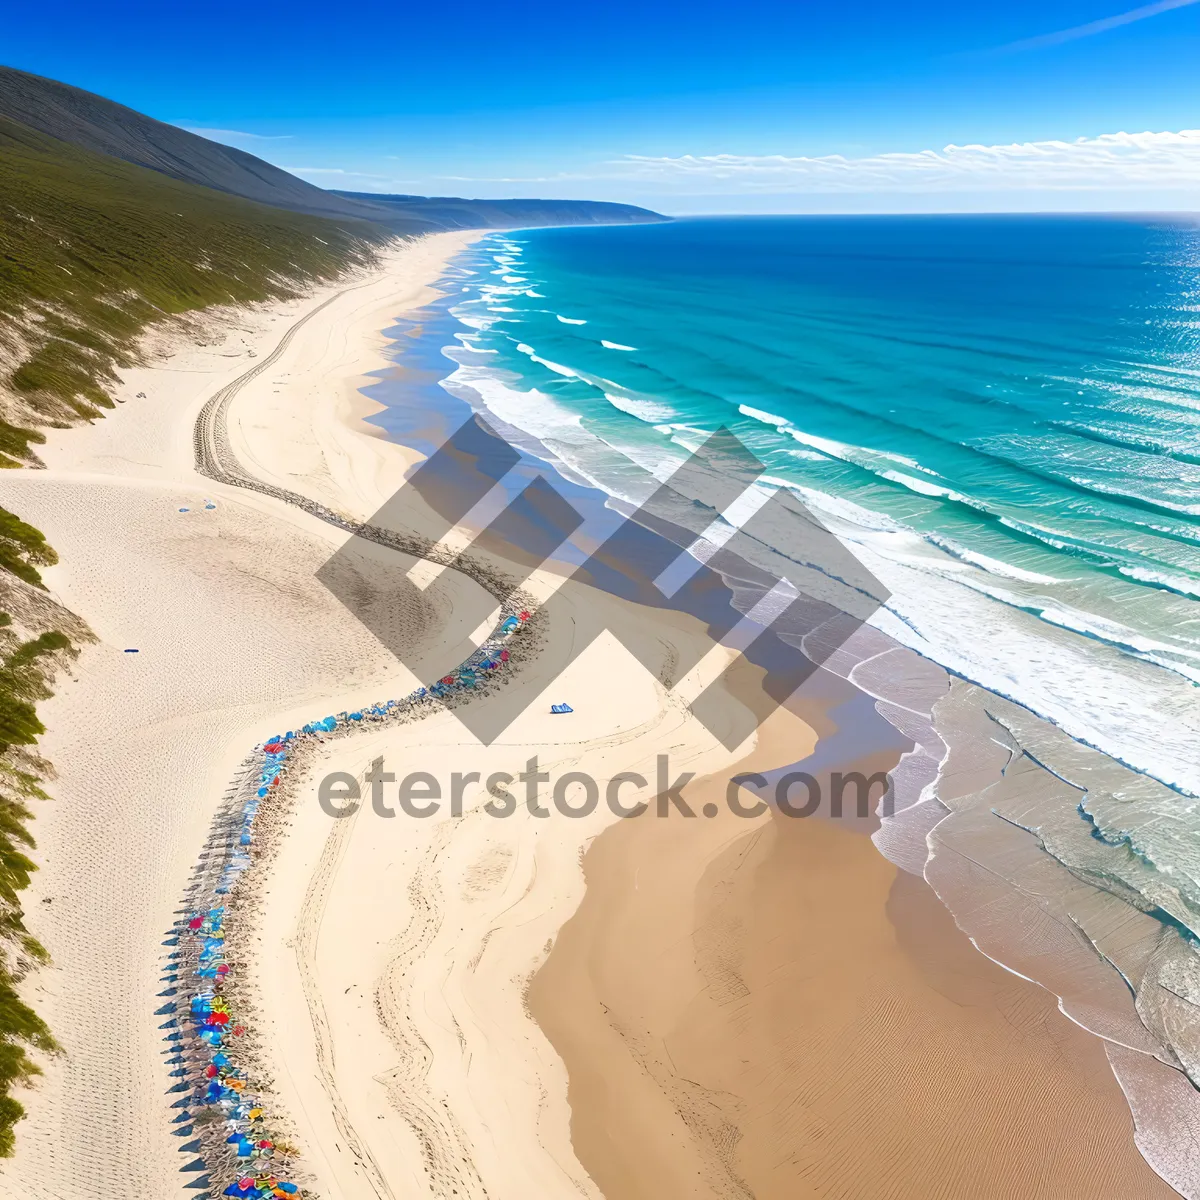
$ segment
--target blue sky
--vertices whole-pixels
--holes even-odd
[[[625,0],[599,5],[530,2],[335,6],[219,1],[202,5],[72,3],[10,7],[0,39],[0,61],[71,82],[253,152],[323,186],[360,190],[499,196],[556,195],[628,200],[672,212],[1200,208],[1200,136],[1178,136],[1200,126],[1200,3],[1170,0],[1139,6],[1126,0],[1016,0],[994,5],[852,1],[816,4],[762,0]]]

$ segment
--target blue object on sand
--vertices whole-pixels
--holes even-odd
[[[135,648],[127,648],[123,651],[128,654],[135,654],[139,652],[139,650]]]
[[[551,704],[551,713],[556,714],[562,714],[571,713],[575,710],[569,705],[564,703],[562,704]]]

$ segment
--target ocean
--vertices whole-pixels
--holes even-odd
[[[523,451],[508,494],[544,471],[585,520],[573,540],[577,560],[720,427],[732,431],[763,464],[759,500],[783,488],[832,531],[878,585],[876,650],[899,641],[959,679],[932,721],[902,695],[920,679],[848,676],[866,703],[835,718],[864,733],[877,713],[914,746],[892,775],[902,807],[882,822],[875,843],[897,866],[924,876],[980,951],[1059,995],[1062,1011],[1100,1036],[1136,1117],[1141,1152],[1182,1193],[1200,1195],[1200,1179],[1186,1150],[1200,1116],[1200,812],[1200,220],[1128,217],[933,216],[698,219],[656,225],[549,229],[488,234],[452,263],[439,300],[393,329],[399,368],[370,391],[386,408],[373,419],[393,436],[428,454],[474,411]],[[841,755],[836,734],[816,750]]]
[[[1200,226],[1158,218],[931,216],[698,219],[655,225],[549,229],[488,235],[457,261],[438,336],[448,364],[439,386],[515,431],[570,479],[640,501],[647,471],[661,479],[716,428],[727,427],[764,463],[768,486],[786,486],[846,543],[892,595],[871,623],[954,672],[1029,708],[1085,742],[1189,795],[1200,794],[1197,687],[1200,675]]]

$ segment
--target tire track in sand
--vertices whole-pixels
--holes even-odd
[[[295,955],[302,987],[311,1022],[319,1077],[335,1123],[378,1200],[396,1200],[395,1195],[370,1151],[353,1124],[336,1084],[334,1048],[330,1024],[321,995],[317,975],[317,950],[329,894],[357,818],[357,812],[347,819],[334,821],[306,890],[297,921]]]
[[[306,323],[344,295],[374,282],[369,279],[338,291],[291,324],[270,353],[217,392],[202,406],[193,428],[193,445],[197,472],[220,483],[251,490],[292,505],[344,531],[463,573],[489,592],[503,604],[534,607],[533,600],[489,566],[415,534],[404,534],[358,521],[307,497],[256,478],[246,472],[231,445],[228,433],[229,406],[244,387],[277,362]],[[295,952],[301,983],[312,1026],[319,1075],[335,1124],[378,1200],[397,1200],[395,1195],[361,1135],[354,1126],[336,1084],[333,1037],[317,978],[317,949],[328,898],[354,824],[354,818],[333,823],[298,914]],[[468,1200],[486,1200],[488,1193],[473,1166],[467,1137],[448,1109],[426,1098],[418,1087],[407,1091],[386,1075],[380,1077],[392,1101],[420,1141],[433,1187]],[[436,876],[427,876],[423,866],[410,886],[415,917],[400,940],[408,939],[413,956],[434,937],[440,924]],[[394,1000],[382,980],[375,1001],[381,1024],[394,1036],[399,1023]],[[429,1048],[418,1036],[401,1048],[413,1054],[419,1078],[433,1061]],[[393,961],[393,969],[408,959],[403,948]],[[390,1075],[399,1076],[405,1068],[398,1067]]]

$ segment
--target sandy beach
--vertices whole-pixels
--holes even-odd
[[[574,1147],[607,1200],[648,1200],[656,1196],[782,1200],[800,1197],[1141,1197],[1163,1200],[1176,1194],[1152,1172],[1133,1146],[1131,1117],[1100,1043],[1061,1016],[1051,995],[980,956],[922,880],[886,863],[862,832],[839,820],[788,820],[775,814],[747,830],[741,820],[624,822],[598,838],[585,857],[586,895],[530,989],[530,1009],[568,1066]],[[775,731],[765,727],[759,756]]]
[[[25,900],[29,927],[50,951],[54,964],[27,979],[26,992],[65,1049],[27,1094],[16,1157],[0,1166],[0,1192],[43,1198],[188,1195],[179,1141],[171,1136],[159,1009],[165,940],[214,811],[245,751],[290,716],[373,692],[404,691],[407,674],[313,577],[345,536],[300,511],[202,478],[193,468],[192,430],[196,415],[210,395],[269,353],[289,324],[339,292],[295,349],[314,356],[277,395],[299,410],[318,387],[330,412],[349,407],[366,372],[387,368],[380,351],[390,316],[425,300],[444,263],[471,235],[430,237],[396,250],[370,278],[346,281],[302,300],[231,313],[204,314],[187,332],[161,331],[151,340],[147,366],[127,371],[114,412],[87,427],[51,432],[43,453],[46,470],[7,471],[0,480],[4,504],[41,528],[62,559],[45,577],[53,595],[86,620],[98,638],[44,708],[42,751],[59,769],[52,800],[37,813],[38,871]],[[365,464],[391,457],[398,479],[407,457],[360,426],[331,423],[324,480],[349,453]],[[356,475],[365,498],[371,474]]]
[[[300,774],[264,812],[264,853],[247,876],[239,950],[252,965],[244,997],[254,1023],[256,1068],[278,1126],[298,1148],[307,1195],[335,1198],[482,1197],[1055,1197],[1154,1200],[1174,1195],[1137,1154],[1129,1110],[1098,1042],[1057,1011],[1053,996],[979,955],[924,881],[887,861],[868,837],[876,823],[733,817],[723,802],[732,771],[768,770],[805,759],[834,724],[818,698],[802,716],[778,709],[751,740],[728,751],[686,706],[732,660],[695,620],[588,592],[586,604],[564,592],[513,679],[474,702],[516,715],[496,742],[483,747],[452,711],[313,744]],[[0,1191],[43,1199],[195,1195],[193,1157],[172,1134],[160,975],[189,875],[239,761],[274,732],[374,700],[407,695],[426,678],[400,663],[316,579],[346,533],[268,491],[289,492],[353,521],[367,519],[397,490],[415,456],[360,420],[373,409],[358,389],[390,365],[384,332],[394,317],[427,303],[448,260],[477,234],[434,235],[389,251],[378,268],[291,303],[211,316],[152,342],[147,365],[125,373],[118,410],[87,428],[52,433],[41,470],[4,473],[0,501],[44,531],[63,561],[45,576],[54,595],[98,634],[44,711],[43,751],[59,768],[54,802],[38,814],[39,870],[27,902],[30,928],[54,957],[26,988],[66,1051],[25,1099],[16,1158],[0,1167]],[[551,778],[583,772],[603,789],[624,771],[655,780],[660,757],[697,778],[696,804],[713,799],[715,819],[620,819],[601,807],[585,817],[489,816],[481,783],[463,785],[460,812],[380,815],[369,803],[336,820],[318,803],[322,778],[338,771],[360,781],[378,759],[398,778],[424,771],[446,792],[453,772],[519,776],[533,757]],[[385,551],[395,575],[393,626],[411,665],[451,653],[454,607],[479,605],[480,582],[459,571],[441,571],[433,605],[428,564]],[[887,676],[899,726],[924,730],[940,687],[913,653],[875,646],[859,681]],[[257,363],[221,413],[229,454],[267,493],[213,481],[194,468],[196,418]],[[905,759],[914,776],[937,768],[932,736]],[[543,568],[525,584],[537,601],[560,589],[560,577]],[[636,627],[636,658],[603,630]],[[566,723],[548,709],[566,698],[576,707]],[[701,662],[682,682],[672,676],[678,660]]]

